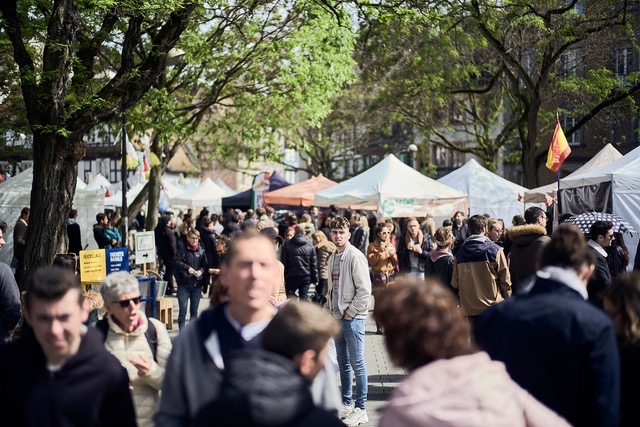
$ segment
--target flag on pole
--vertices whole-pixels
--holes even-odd
[[[559,120],[556,126],[551,144],[548,151],[546,167],[554,172],[558,171],[563,163],[571,152],[571,148],[569,146],[560,124]]]

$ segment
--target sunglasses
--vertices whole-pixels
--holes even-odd
[[[140,304],[141,300],[141,298],[140,296],[129,299],[120,301],[116,301],[122,308],[126,308],[129,307],[131,301],[132,302],[136,305]]]

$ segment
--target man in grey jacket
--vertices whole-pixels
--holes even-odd
[[[329,282],[328,303],[332,316],[340,321],[341,331],[335,341],[342,388],[342,409],[340,415],[346,426],[356,426],[369,422],[366,410],[366,403],[368,386],[367,381],[367,374],[364,357],[364,345],[365,327],[371,292],[371,284],[367,259],[363,253],[349,243],[349,221],[343,217],[336,217],[330,222],[331,237],[338,250],[329,257],[328,264],[332,277]],[[352,399],[352,380],[354,370],[356,378],[356,391],[355,408],[351,409]]]
[[[166,368],[159,409],[155,419],[157,427],[176,426],[190,426],[205,406],[219,397],[225,364],[225,357],[237,349],[259,349],[261,345],[261,334],[275,315],[276,309],[269,301],[280,279],[280,272],[273,244],[265,235],[252,231],[247,231],[232,242],[221,270],[220,279],[229,288],[229,302],[215,306],[201,313],[200,317],[183,329],[175,343]],[[334,375],[324,370],[316,377],[311,385],[311,392],[314,402],[317,406],[337,412],[339,405]],[[215,420],[211,420],[211,425],[215,426]],[[326,369],[332,369],[326,364]]]

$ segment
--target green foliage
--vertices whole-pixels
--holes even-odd
[[[249,162],[260,158],[275,159],[281,156],[283,141],[300,126],[316,126],[330,111],[333,98],[340,93],[344,84],[354,79],[352,53],[355,37],[352,28],[337,23],[336,17],[309,0],[292,2],[276,0],[258,4],[251,2],[231,4],[212,2],[198,12],[198,24],[188,29],[178,46],[184,53],[179,64],[171,67],[129,117],[138,129],[153,129],[164,142],[165,154],[178,144],[190,141],[205,164],[216,158],[237,158],[240,152]]]
[[[385,110],[390,121],[405,120],[417,127],[430,143],[478,155],[489,164],[495,164],[500,149],[512,147],[517,139],[522,145],[521,159],[527,185],[535,183],[537,169],[533,160],[544,157],[539,150],[541,133],[549,128],[559,107],[568,115],[576,118],[580,127],[610,106],[631,102],[639,87],[636,72],[622,78],[611,71],[611,47],[629,43],[637,49],[637,38],[633,29],[633,12],[631,4],[608,0],[581,2],[576,8],[564,0],[472,0],[461,2],[437,0],[425,4],[404,0],[390,5],[383,2],[364,7],[361,24],[363,54],[359,59],[363,77],[377,97],[370,107]],[[452,121],[452,116],[463,117]]]

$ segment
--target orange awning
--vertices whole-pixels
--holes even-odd
[[[264,196],[264,203],[268,205],[309,206],[314,205],[315,194],[337,184],[337,183],[320,175],[320,176],[311,178],[305,181],[282,188],[271,192],[267,192]]]

